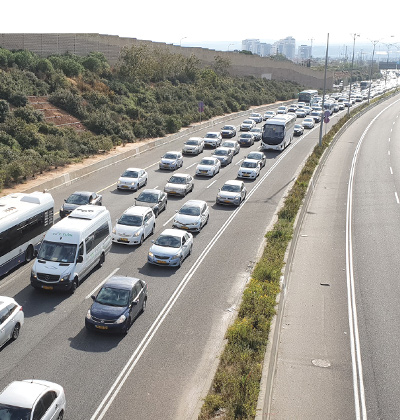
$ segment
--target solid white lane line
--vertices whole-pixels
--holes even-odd
[[[388,150],[388,154],[390,157],[390,150]]]
[[[347,198],[346,221],[346,275],[348,299],[348,312],[350,336],[350,342],[353,376],[353,388],[356,419],[359,420],[361,419],[366,420],[367,416],[363,375],[363,370],[361,358],[361,350],[359,336],[357,312],[355,293],[355,287],[353,263],[352,234],[352,219],[353,213],[352,209],[353,197],[353,188],[356,163],[361,145],[366,134],[381,114],[393,105],[397,101],[380,111],[367,126],[359,140],[354,153],[349,177]]]
[[[89,299],[92,295],[94,295],[97,290],[111,277],[120,269],[118,268],[117,268],[111,272],[102,282],[85,297],[85,300]]]
[[[391,166],[390,168],[390,172],[393,176],[393,171]]]
[[[399,203],[399,198],[397,192],[395,192],[395,196],[397,204],[399,204],[400,202]]]

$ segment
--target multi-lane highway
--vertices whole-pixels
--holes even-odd
[[[67,418],[76,420],[128,418],[145,419],[189,419],[195,417],[212,379],[223,344],[224,333],[228,324],[234,316],[241,294],[262,246],[265,232],[272,222],[275,212],[306,158],[318,141],[319,125],[312,130],[306,130],[304,135],[295,139],[283,153],[267,152],[267,163],[257,180],[246,182],[247,200],[238,208],[215,206],[215,198],[218,190],[226,180],[235,179],[240,162],[249,151],[258,148],[258,142],[251,149],[243,148],[229,165],[213,178],[196,178],[194,191],[185,198],[169,197],[167,209],[157,217],[155,236],[171,224],[173,215],[187,199],[203,199],[210,205],[210,219],[204,229],[195,236],[193,252],[179,270],[147,265],[147,255],[151,242],[148,238],[140,248],[113,245],[102,268],[93,271],[73,295],[33,290],[29,283],[31,263],[20,267],[0,281],[0,295],[12,296],[24,307],[25,323],[17,341],[9,344],[0,351],[0,389],[15,379],[38,378],[57,382],[64,387],[67,399]],[[146,310],[134,323],[126,337],[88,333],[84,326],[84,319],[91,302],[90,296],[95,293],[102,281],[114,273],[142,278],[148,283],[148,302]],[[172,173],[158,169],[158,160],[167,150],[181,150],[185,138],[149,151],[74,182],[51,191],[58,210],[65,198],[75,191],[84,190],[95,191],[103,195],[103,203],[109,210],[114,221],[127,208],[133,204],[138,193],[117,191],[116,182],[121,173],[129,166],[145,168],[149,174],[148,188],[163,188]],[[179,171],[193,175],[201,156],[211,155],[211,150],[206,150],[200,157],[190,156],[184,158],[184,165]],[[230,122],[238,126],[244,118]],[[335,115],[330,124],[337,120]],[[202,136],[205,130],[196,134]]]
[[[368,111],[350,126],[340,138],[323,167],[302,226],[290,275],[278,356],[272,403],[265,412],[267,418],[282,419],[292,418],[311,419],[399,419],[400,408],[398,393],[400,370],[398,351],[400,339],[398,326],[400,293],[398,275],[399,268],[400,184],[400,153],[398,148],[400,135],[400,100],[398,95]]]

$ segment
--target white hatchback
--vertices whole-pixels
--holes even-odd
[[[26,380],[16,381],[9,384],[0,394],[0,419],[24,419],[47,420],[62,420],[65,414],[66,401],[63,387],[55,383],[43,380],[31,379]]]
[[[190,231],[199,232],[205,224],[207,224],[209,217],[209,207],[205,201],[201,200],[189,200],[182,206],[175,216],[173,220],[173,227]]]
[[[196,169],[196,175],[201,176],[208,176],[212,177],[220,171],[221,164],[219,160],[220,159],[218,159],[214,157],[204,157],[197,166]]]
[[[237,177],[240,178],[254,179],[258,177],[260,173],[260,171],[261,165],[259,161],[251,159],[245,159],[241,164],[240,168],[239,169]]]
[[[155,215],[150,207],[132,206],[127,209],[117,221],[112,233],[112,241],[116,243],[131,245],[141,245],[146,238],[154,233],[155,227]]]
[[[146,185],[148,180],[148,176],[147,172],[143,169],[137,168],[128,168],[121,176],[118,180],[117,185],[117,189],[125,189],[137,191],[141,187]]]
[[[0,296],[0,348],[10,340],[16,340],[19,335],[20,329],[24,322],[24,313],[21,306],[11,297]],[[0,416],[0,419],[4,418]]]

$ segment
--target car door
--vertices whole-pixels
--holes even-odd
[[[58,406],[55,401],[56,401],[57,395],[54,391],[48,391],[38,400],[34,408],[33,413],[33,420],[53,420],[57,418],[58,412]]]
[[[131,293],[131,318],[134,319],[138,316],[141,310],[142,306],[142,287],[140,281],[138,281],[133,287]]]
[[[145,238],[151,234],[153,222],[152,224],[152,214],[153,213],[149,212],[145,214],[144,219],[144,227],[143,225],[144,232],[144,236]]]
[[[10,312],[7,306],[1,310],[0,311],[0,347],[4,345],[9,339],[11,335],[12,329],[10,332]]]
[[[207,220],[208,212],[208,208],[206,204],[203,204],[201,211],[201,226],[202,228],[205,224]]]

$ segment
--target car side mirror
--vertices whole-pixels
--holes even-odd
[[[77,263],[82,263],[83,261],[83,255],[79,255],[77,259]]]
[[[33,253],[33,257],[36,258],[38,255],[38,250],[35,249]]]
[[[154,244],[155,242],[155,240],[153,240],[150,242]]]
[[[96,298],[96,296],[95,295],[91,295],[92,300],[95,300]]]

